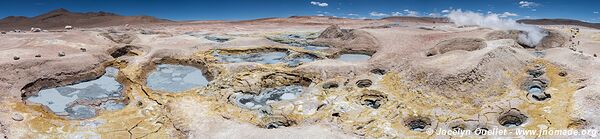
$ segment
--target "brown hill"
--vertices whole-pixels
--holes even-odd
[[[91,12],[83,13],[71,12],[65,9],[61,9],[50,11],[50,12],[33,17],[15,16],[11,16],[4,18],[0,20],[0,30],[11,30],[16,29],[27,30],[33,27],[38,27],[44,29],[57,29],[64,28],[67,24],[75,27],[98,27],[120,25],[128,24],[132,25],[137,24],[158,23],[173,22],[165,19],[160,19],[148,16],[123,16],[112,13],[104,12]]]
[[[589,27],[591,28],[600,29],[600,23],[593,23],[585,22],[577,20],[567,19],[524,19],[516,21],[520,23],[539,25],[575,25]]]

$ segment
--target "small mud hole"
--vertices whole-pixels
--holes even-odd
[[[543,65],[536,65],[531,69],[530,69],[526,72],[528,72],[528,75],[532,76],[534,78],[538,78],[545,74],[545,69]]]
[[[131,45],[129,45],[119,48],[117,48],[113,50],[110,51],[113,51],[109,54],[114,58],[116,58],[124,56],[135,56],[139,55],[138,53],[142,52],[141,47],[139,47]]]
[[[431,126],[431,121],[429,118],[423,117],[412,117],[414,118],[409,118],[409,119],[405,121],[405,126],[409,128],[410,130],[415,131],[423,132],[424,131]]]
[[[384,75],[388,72],[386,70],[380,69],[379,68],[375,68],[375,69],[370,70],[371,73],[379,75]]]
[[[489,129],[485,127],[481,127],[474,130],[474,132],[475,134],[480,135],[487,135],[489,130]]]
[[[105,68],[105,74],[97,79],[78,83],[61,87],[40,90],[37,95],[33,96],[27,98],[27,101],[43,105],[56,114],[60,116],[65,116],[71,119],[88,119],[96,116],[99,110],[118,110],[124,108],[126,104],[126,99],[122,94],[122,90],[123,86],[115,79],[118,74],[118,69],[111,67]]]
[[[297,85],[290,85],[288,86],[283,86],[271,88],[267,88],[263,89],[256,95],[248,94],[239,92],[233,94],[234,99],[236,104],[241,107],[254,110],[262,108],[274,102],[285,100],[290,100],[298,98],[304,91],[305,87]]]
[[[360,98],[361,102],[361,106],[362,105],[375,109],[378,109],[382,105],[388,100],[386,95],[383,93],[379,91],[373,90],[368,90],[364,92],[364,93]]]
[[[528,97],[530,97],[537,101],[543,101],[548,99],[551,98],[551,95],[545,92],[545,88],[547,87],[547,81],[542,79],[533,79],[529,81],[524,85],[527,92]]]
[[[269,129],[273,129],[283,127],[288,127],[294,124],[290,123],[292,122],[286,121],[274,121],[276,122],[271,122],[265,125],[264,128]]]
[[[515,127],[519,126],[523,124],[527,121],[527,116],[526,116],[516,109],[512,109],[504,113],[499,117],[498,121],[502,126],[509,127]]]
[[[264,64],[272,64],[283,63],[289,66],[293,67],[298,66],[302,64],[314,61],[319,58],[310,54],[294,52],[289,51],[285,52],[283,51],[261,52],[236,53],[230,53],[224,54],[219,51],[214,51],[212,55],[217,58],[217,62],[231,63],[254,62]]]
[[[154,90],[160,90],[170,92],[179,92],[199,87],[206,87],[209,81],[207,79],[203,74],[202,70],[191,66],[176,65],[170,64],[161,64],[157,66],[155,71],[151,72],[148,76],[146,80],[148,87]]]
[[[335,82],[327,82],[323,84],[322,87],[324,89],[332,89],[337,88],[340,86]]]
[[[564,77],[568,75],[569,74],[565,71],[560,71],[558,74],[559,76]]]
[[[545,91],[544,93],[544,89],[540,86],[534,85],[536,86],[531,86],[528,91],[528,92],[531,96],[533,98],[538,101],[543,101],[547,99],[551,98],[551,95],[546,93]]]
[[[363,80],[358,80],[356,83],[357,87],[362,88],[370,87],[372,85],[372,81],[368,79],[361,79]]]

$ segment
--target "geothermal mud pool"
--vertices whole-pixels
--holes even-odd
[[[292,86],[284,86],[273,88],[266,88],[260,91],[259,95],[253,95],[240,93],[236,93],[232,95],[235,99],[236,103],[241,107],[249,109],[258,109],[269,106],[268,104],[278,101],[285,100],[291,100],[296,98],[300,96],[304,88],[301,86],[294,85]]]
[[[309,54],[296,52],[292,51],[277,51],[257,52],[237,53],[233,53],[221,54],[218,50],[213,52],[213,56],[219,61],[217,62],[231,63],[254,62],[264,64],[275,64],[282,63],[289,66],[294,67],[306,63],[314,61],[318,58],[317,57]]]
[[[121,109],[125,106],[124,97],[122,94],[122,85],[115,79],[118,74],[118,69],[111,67],[107,67],[104,75],[97,79],[60,87],[40,90],[36,96],[32,96],[26,99],[28,102],[32,102],[36,104],[42,104],[56,114],[62,116],[66,116],[71,119],[85,119],[95,117],[98,110],[117,110]]]
[[[169,64],[160,64],[155,71],[151,72],[146,81],[147,82],[147,86],[153,90],[158,90],[170,92],[179,92],[187,90],[194,88],[204,87],[208,84],[208,80],[204,76],[201,70],[190,66],[175,65]]]
[[[308,42],[317,38],[318,33],[297,33],[295,34],[283,34],[271,36],[268,37],[268,39],[279,43],[286,44],[291,46],[298,47],[308,50],[322,50],[329,49],[329,47],[320,45],[315,45]]]

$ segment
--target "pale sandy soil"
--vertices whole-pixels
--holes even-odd
[[[577,51],[570,50],[567,46],[542,50],[544,57],[535,57],[533,49],[525,49],[512,40],[486,40],[487,47],[472,51],[456,50],[433,56],[426,56],[426,52],[442,41],[457,37],[474,38],[484,38],[492,29],[473,27],[458,28],[452,24],[404,22],[390,28],[363,28],[390,24],[390,21],[312,18],[308,19],[271,19],[228,23],[218,22],[199,22],[144,26],[119,26],[99,28],[69,30],[65,32],[17,33],[9,32],[0,36],[0,136],[11,138],[28,138],[47,137],[66,138],[87,137],[118,138],[163,138],[167,137],[186,138],[380,138],[409,137],[424,138],[435,137],[424,132],[412,131],[404,124],[415,118],[424,117],[429,120],[428,129],[450,129],[458,122],[468,130],[484,127],[506,129],[600,129],[600,91],[600,61],[594,54],[600,55],[600,30],[581,28],[581,33],[572,41],[581,43],[575,47]],[[23,98],[37,93],[35,89],[59,86],[96,78],[103,73],[104,66],[117,66],[123,72],[124,94],[129,97],[129,104],[122,110],[99,113],[99,117],[83,120],[69,120],[55,116],[39,105],[25,104]],[[337,24],[343,29],[356,29],[362,32],[348,40],[330,39],[316,39],[331,44],[332,49],[318,52],[307,51],[326,58],[294,67],[251,63],[231,64],[215,63],[208,52],[215,49],[245,49],[271,47],[297,49],[265,38],[282,33],[321,32],[332,24]],[[261,116],[259,112],[243,109],[228,101],[228,96],[241,88],[252,90],[253,84],[266,84],[264,77],[270,73],[285,73],[295,76],[285,79],[273,78],[278,81],[289,82],[299,76],[311,78],[312,82],[309,86],[312,90],[295,100],[273,104],[273,114],[294,122],[291,126],[272,129],[263,128],[273,117]],[[206,88],[190,90],[176,95],[167,95],[147,89],[143,78],[155,63],[167,62],[194,65],[199,64],[214,76],[213,82]],[[545,76],[550,82],[546,90],[553,95],[550,100],[540,102],[529,99],[521,86],[526,82],[527,70],[536,64],[545,66]],[[511,108],[516,109],[529,118],[517,128],[506,128],[499,124],[498,118]],[[360,99],[366,90],[375,90],[383,93],[387,101],[378,109],[371,109],[360,104]],[[367,62],[341,62],[333,59],[336,54],[353,51],[361,53],[374,52]],[[109,30],[130,36],[130,43],[114,42],[104,36]],[[189,34],[232,36],[230,41],[219,43]],[[138,47],[122,57],[112,57],[111,53],[125,46]],[[373,80],[373,86],[366,88],[357,88],[355,84],[360,78]],[[336,89],[322,89],[322,84],[335,81],[340,87]],[[543,26],[569,34],[568,27]],[[382,69],[387,72],[383,75],[371,74],[372,69]],[[84,126],[84,122],[103,121],[100,125]],[[142,30],[155,32],[150,34],[141,34]],[[436,136],[444,139],[451,136]],[[418,27],[434,28],[426,30]]]

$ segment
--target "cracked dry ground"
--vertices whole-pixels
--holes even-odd
[[[257,28],[245,30],[224,29],[207,33],[199,32],[184,32],[174,29],[156,27],[156,34],[140,34],[133,28],[104,29],[50,33],[7,34],[3,36],[2,46],[11,46],[2,50],[1,78],[0,135],[6,138],[382,138],[410,137],[415,138],[452,137],[431,135],[424,131],[445,129],[477,131],[495,129],[593,129],[599,127],[597,112],[600,99],[597,77],[598,60],[589,54],[574,52],[564,47],[568,42],[559,42],[550,48],[536,49],[522,47],[515,39],[482,39],[493,30],[475,27],[458,28],[448,24],[425,24],[438,27],[432,30],[423,30],[416,26],[384,28],[342,29],[337,26],[292,26],[284,31],[257,25],[243,25]],[[83,104],[96,108],[91,118],[78,118],[53,112],[48,106],[28,101],[29,97],[38,96],[40,90],[80,83],[101,78],[108,66],[120,70],[114,79],[122,85],[120,92],[124,106],[115,110],[98,108],[111,99],[73,101],[68,105]],[[175,92],[153,89],[148,85],[149,75],[162,64],[183,65],[198,68],[209,82],[205,85]],[[577,38],[585,42],[581,49],[586,49],[586,45],[595,45],[599,41],[587,39],[598,35],[595,30],[585,31]],[[359,28],[371,24],[357,23],[344,28]],[[12,60],[15,51],[22,59]],[[65,52],[65,56],[56,56],[57,52]],[[471,137],[486,137],[479,134]],[[41,58],[32,55],[42,54]]]

